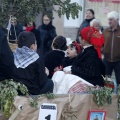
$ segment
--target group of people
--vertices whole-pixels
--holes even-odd
[[[31,21],[27,22],[26,21],[24,25],[23,25],[19,23],[18,22],[16,17],[12,16],[11,15],[7,26],[8,34],[7,36],[10,43],[16,43],[18,38],[19,34],[23,31],[33,32],[35,35],[37,42],[37,52],[41,55],[45,55],[45,53],[49,51],[50,49],[51,51],[51,46],[53,39],[57,36],[55,27],[52,24],[52,17],[48,15],[44,14],[43,17],[42,21],[42,25],[40,25],[36,30],[36,27],[35,22]]]
[[[111,76],[113,70],[115,71],[116,79],[118,84],[120,84],[119,74],[120,66],[119,68],[120,63],[119,56],[120,58],[119,48],[120,28],[118,23],[119,21],[119,16],[117,12],[113,11],[107,14],[110,27],[104,30],[103,29],[101,24],[94,16],[94,11],[90,8],[86,13],[86,19],[81,25],[79,31],[77,35],[77,40],[73,42],[67,46],[67,42],[65,37],[61,36],[57,36],[54,25],[52,27],[51,19],[46,15],[43,16],[43,24],[36,30],[33,22],[29,22],[26,27],[25,30],[18,35],[17,40],[18,48],[12,53],[8,44],[6,35],[0,28],[0,41],[1,39],[0,46],[0,81],[7,79],[12,79],[18,82],[20,82],[27,86],[28,90],[30,94],[35,95],[51,92],[63,94],[61,93],[68,93],[71,87],[78,84],[78,88],[80,84],[90,86],[95,86],[97,85],[103,88],[104,84],[104,79],[105,75]],[[101,49],[104,56],[104,61],[102,58]]]
[[[79,32],[84,28],[88,26],[94,27],[96,29],[102,34],[104,38],[102,39],[105,39],[100,42],[97,41],[97,50],[99,53],[99,57],[101,57],[102,58],[105,65],[106,71],[106,75],[110,77],[111,77],[111,76],[113,72],[113,69],[115,74],[117,84],[120,84],[120,65],[119,67],[120,63],[120,54],[119,50],[120,42],[119,38],[120,34],[119,17],[119,13],[115,11],[113,11],[107,14],[107,16],[109,27],[105,29],[103,27],[100,21],[101,20],[95,19],[95,14],[93,10],[92,9],[88,9],[86,13],[86,18],[80,26],[76,39],[78,42],[79,40]],[[95,47],[96,49],[96,44]],[[101,55],[102,52],[102,57]]]

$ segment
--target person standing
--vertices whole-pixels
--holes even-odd
[[[44,56],[46,52],[47,53],[51,48],[52,42],[55,37],[57,36],[55,27],[52,25],[52,20],[51,22],[52,18],[51,17],[47,15],[43,15],[43,24],[38,27],[38,29],[40,33],[40,39],[41,45],[39,49],[40,53],[40,54]]]
[[[120,50],[119,52],[120,44],[120,33],[119,18],[119,13],[115,11],[113,11],[107,14],[107,15],[109,26],[109,28],[108,28],[103,31],[103,36],[104,34],[105,41],[103,49],[104,58],[104,62],[106,66],[106,75],[111,76],[113,71],[114,70],[117,82],[117,84],[120,84]]]
[[[100,21],[101,20],[95,19],[94,19],[90,22],[90,26],[95,28],[97,30],[102,34],[103,30],[104,30]]]
[[[25,24],[26,30],[26,31],[34,33],[36,38],[37,44],[37,49],[41,48],[40,47],[40,35],[38,34],[40,34],[38,30],[36,28],[35,22],[32,21]]]
[[[90,22],[95,18],[95,15],[94,10],[90,9],[89,8],[86,12],[86,18],[82,23],[80,26],[80,27],[77,33],[76,40],[79,44],[80,43],[79,38],[80,33],[83,28],[90,26]]]

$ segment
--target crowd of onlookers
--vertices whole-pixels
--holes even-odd
[[[108,13],[106,19],[108,19],[109,27],[104,29],[100,21],[101,20],[96,19],[94,11],[91,9],[86,10],[86,18],[81,24],[77,34],[76,40],[71,43],[72,44],[67,45],[67,41],[65,37],[61,36],[57,36],[55,27],[52,24],[52,18],[47,15],[43,15],[43,23],[37,29],[33,21],[26,22],[24,26],[20,25],[15,17],[11,16],[7,26],[8,33],[6,37],[4,31],[0,28],[0,81],[7,79],[12,79],[18,82],[20,82],[26,85],[28,89],[30,94],[34,95],[46,93],[51,92],[58,93],[62,93],[63,89],[67,93],[72,86],[76,85],[81,86],[79,85],[95,86],[99,86],[104,87],[104,78],[106,75],[110,77],[114,69],[116,78],[117,84],[120,84],[120,54],[119,50],[120,44],[120,35],[119,18],[119,14],[115,11]],[[8,43],[17,44],[18,46],[13,53]]]
[[[35,24],[36,23],[32,21],[26,22],[23,24],[21,24],[17,22],[17,18],[13,16],[10,17],[7,27],[8,32],[7,36],[9,40],[10,43],[16,43],[16,42],[18,38],[18,36],[22,31],[33,32],[35,35],[37,43],[37,52],[42,55],[43,55],[50,50],[51,50],[51,46],[53,39],[57,36],[55,28],[52,24],[52,17],[45,14],[44,16],[43,14],[43,21],[42,25],[40,25],[37,29]]]

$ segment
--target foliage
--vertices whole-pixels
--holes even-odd
[[[0,92],[1,90],[0,95],[0,107],[3,112],[5,117],[8,118],[11,116],[13,107],[14,100],[17,95],[18,95],[18,91],[22,93],[24,95],[28,95],[28,90],[26,86],[20,83],[18,83],[12,80],[5,80],[1,82],[0,83]],[[43,97],[47,97],[47,99],[54,99],[55,97],[55,95],[51,93],[47,93],[47,94],[38,95],[34,96],[34,94],[30,100],[30,105],[33,107],[37,107],[38,103],[38,98]]]
[[[0,105],[1,109],[3,112],[6,118],[9,118],[12,113],[12,110],[14,99],[18,94],[18,90],[23,94],[27,94],[28,92],[28,91],[25,85],[24,85],[20,83],[18,83],[12,80],[5,80],[1,82],[0,83],[0,92],[1,90],[0,95]]]
[[[77,4],[76,2],[72,3],[71,4],[71,0],[0,0],[0,23],[3,25],[8,19],[10,15],[12,15],[16,17],[18,17],[16,18],[23,21],[25,20],[29,20],[29,21],[34,19],[40,12],[45,13],[48,11],[52,10],[58,13],[59,17],[60,16],[65,14],[69,20],[70,14],[75,20],[75,17],[78,17],[78,14],[81,9],[82,11],[82,7]],[[56,10],[54,5],[58,5],[59,6],[58,9],[57,8]]]
[[[111,104],[112,102],[112,95],[111,97],[112,93],[112,89],[108,87],[103,87],[101,88],[97,89],[99,90],[95,90],[92,88],[90,88],[91,93],[94,95],[93,99],[98,106],[102,106],[106,103]]]
[[[46,97],[48,99],[54,99],[56,96],[52,93],[48,93],[40,95],[31,96],[32,98],[30,100],[30,105],[33,107],[37,108],[38,104],[38,99],[44,97]]]

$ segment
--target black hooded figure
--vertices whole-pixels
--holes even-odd
[[[5,34],[1,28],[0,30],[0,81],[7,79],[10,79],[11,78],[12,70],[13,72],[13,67],[14,63],[13,54],[8,44],[7,38]]]
[[[51,50],[51,46],[53,39],[57,36],[55,27],[52,25],[52,20],[51,22],[52,18],[51,18],[47,15],[43,15],[43,24],[38,27],[38,29],[40,33],[40,42],[41,44],[39,48],[38,47],[39,51],[39,54],[42,56],[46,55],[44,54]]]

